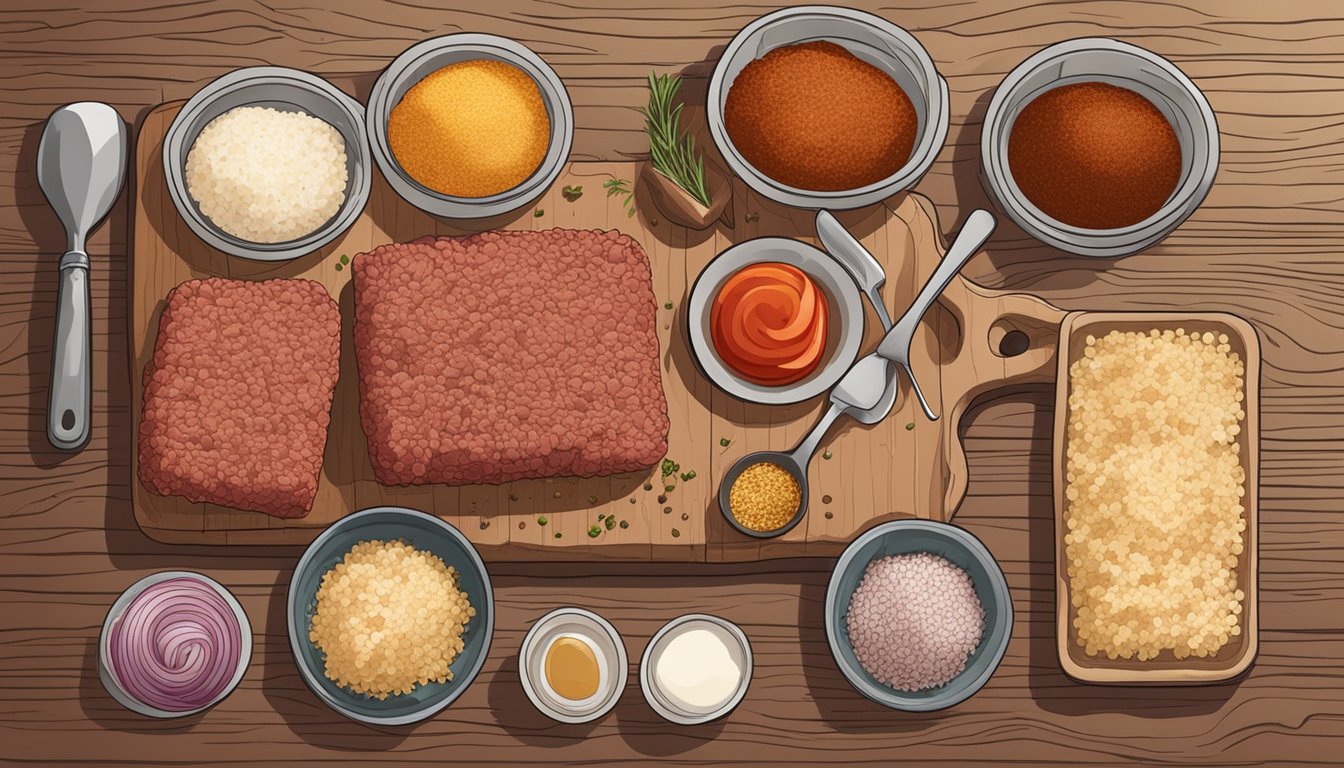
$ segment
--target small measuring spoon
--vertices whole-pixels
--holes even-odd
[[[806,513],[809,494],[807,468],[820,442],[834,422],[843,414],[872,409],[881,401],[885,390],[893,389],[885,374],[889,368],[889,361],[871,353],[857,362],[834,387],[830,396],[831,405],[814,427],[795,449],[789,452],[767,451],[754,452],[739,459],[726,471],[719,490],[719,505],[724,516],[733,527],[746,535],[758,538],[769,538],[781,535],[794,528]],[[801,492],[799,507],[789,521],[779,528],[767,531],[757,531],[743,526],[733,515],[731,509],[731,490],[738,477],[749,467],[762,462],[773,463],[790,473],[798,484]]]

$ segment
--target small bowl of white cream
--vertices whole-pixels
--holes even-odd
[[[613,626],[597,614],[578,608],[562,608],[551,612],[535,622],[523,641],[519,658],[520,681],[528,698],[542,713],[559,722],[584,723],[602,717],[615,706],[625,686],[628,676],[628,658],[621,638]]]
[[[686,725],[705,723],[727,715],[741,702],[745,695],[752,675],[752,652],[748,638],[738,626],[718,617],[701,614],[688,614],[668,622],[651,639],[642,658],[640,676],[643,693],[652,709],[670,722]]]

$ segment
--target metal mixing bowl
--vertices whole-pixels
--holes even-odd
[[[416,207],[434,216],[457,219],[484,218],[508,213],[527,205],[541,195],[561,174],[571,149],[573,136],[573,111],[567,91],[555,71],[530,49],[515,41],[487,34],[455,34],[427,40],[408,49],[395,59],[377,80],[370,95],[366,117],[374,158],[383,174],[398,195]],[[550,119],[551,134],[547,152],[540,166],[521,184],[496,195],[474,198],[445,195],[425,187],[410,177],[398,164],[388,142],[387,127],[391,112],[409,89],[429,74],[450,64],[474,59],[491,59],[511,64],[528,74],[537,85]]]
[[[1085,256],[1110,257],[1132,254],[1157,243],[1186,220],[1200,205],[1213,184],[1219,160],[1219,136],[1215,115],[1200,89],[1170,61],[1140,47],[1105,38],[1086,38],[1062,42],[1039,51],[1010,72],[994,93],[983,124],[981,140],[983,181],[1000,206],[1020,227],[1041,241],[1065,251]],[[1045,214],[1024,195],[1011,176],[1007,154],[1013,123],[1026,105],[1045,90],[1080,82],[1101,82],[1133,90],[1152,102],[1171,124],[1180,144],[1182,159],[1178,185],[1166,203],[1154,215],[1134,225],[1120,229],[1098,230],[1070,226]]]
[[[824,619],[830,650],[840,670],[853,687],[866,697],[892,709],[915,712],[929,712],[950,707],[970,697],[986,683],[1002,660],[1010,638],[1013,621],[1012,600],[1002,570],[986,547],[974,536],[958,526],[929,520],[908,519],[885,523],[868,530],[849,545],[836,563],[827,590]],[[943,686],[918,692],[901,691],[879,682],[858,661],[848,636],[847,615],[851,599],[869,563],[882,557],[925,552],[945,558],[966,572],[985,613],[985,623],[980,643],[970,656],[963,671]]]
[[[368,200],[371,183],[369,145],[364,126],[364,107],[323,79],[299,70],[277,67],[255,67],[236,70],[218,78],[197,92],[181,109],[170,126],[163,144],[163,165],[170,198],[189,228],[207,244],[230,255],[261,261],[282,261],[297,258],[322,248],[345,232],[360,216]],[[347,180],[345,200],[334,216],[317,230],[299,239],[278,243],[254,243],[229,234],[209,220],[189,194],[185,176],[186,159],[201,130],[213,119],[237,107],[268,107],[282,111],[303,113],[323,120],[337,130],[345,141]]]
[[[928,171],[945,142],[949,123],[948,88],[925,49],[910,33],[875,15],[846,8],[823,6],[801,6],[767,14],[742,29],[728,44],[714,69],[707,91],[707,117],[711,136],[730,168],[756,192],[779,203],[800,208],[841,210],[868,206],[910,188]],[[723,110],[731,85],[745,66],[776,48],[821,40],[833,42],[889,75],[911,99],[918,121],[916,140],[908,162],[892,176],[858,189],[835,191],[806,190],[777,182],[752,166],[734,146],[724,123]]]
[[[373,507],[348,516],[332,524],[309,545],[296,566],[288,589],[286,613],[290,645],[302,678],[319,699],[339,713],[357,721],[379,725],[403,725],[423,720],[449,706],[469,687],[482,668],[491,644],[494,621],[494,605],[490,578],[476,550],[462,533],[442,519],[422,512],[397,507]],[[354,692],[326,678],[323,653],[309,640],[312,617],[316,609],[316,594],[324,576],[358,543],[370,540],[400,540],[437,556],[458,572],[458,588],[465,592],[476,613],[463,634],[464,647],[451,665],[452,680],[421,685],[408,694],[392,695],[382,700]]]

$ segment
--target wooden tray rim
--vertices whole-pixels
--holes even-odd
[[[1053,442],[1054,538],[1056,589],[1056,646],[1061,667],[1068,677],[1084,683],[1149,685],[1213,683],[1232,679],[1247,671],[1258,652],[1258,514],[1260,347],[1256,329],[1243,318],[1227,312],[1142,311],[1078,311],[1067,314],[1060,327]],[[1245,349],[1245,423],[1243,449],[1247,470],[1244,506],[1247,522],[1243,554],[1244,566],[1239,563],[1239,585],[1243,590],[1243,639],[1239,652],[1219,665],[1200,668],[1167,666],[1156,668],[1135,660],[1090,659],[1075,655],[1072,626],[1064,538],[1064,459],[1066,452],[1069,379],[1073,333],[1098,325],[1109,326],[1135,322],[1170,328],[1178,324],[1202,323],[1220,326],[1240,340]]]

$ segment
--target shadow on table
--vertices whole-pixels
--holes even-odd
[[[387,728],[369,725],[345,718],[324,705],[301,679],[288,645],[287,622],[287,592],[292,570],[284,569],[279,575],[271,591],[266,620],[268,632],[263,641],[273,644],[264,653],[262,692],[267,702],[281,717],[289,729],[309,744],[329,749],[364,752],[380,752],[394,748],[415,730],[416,725]]]

